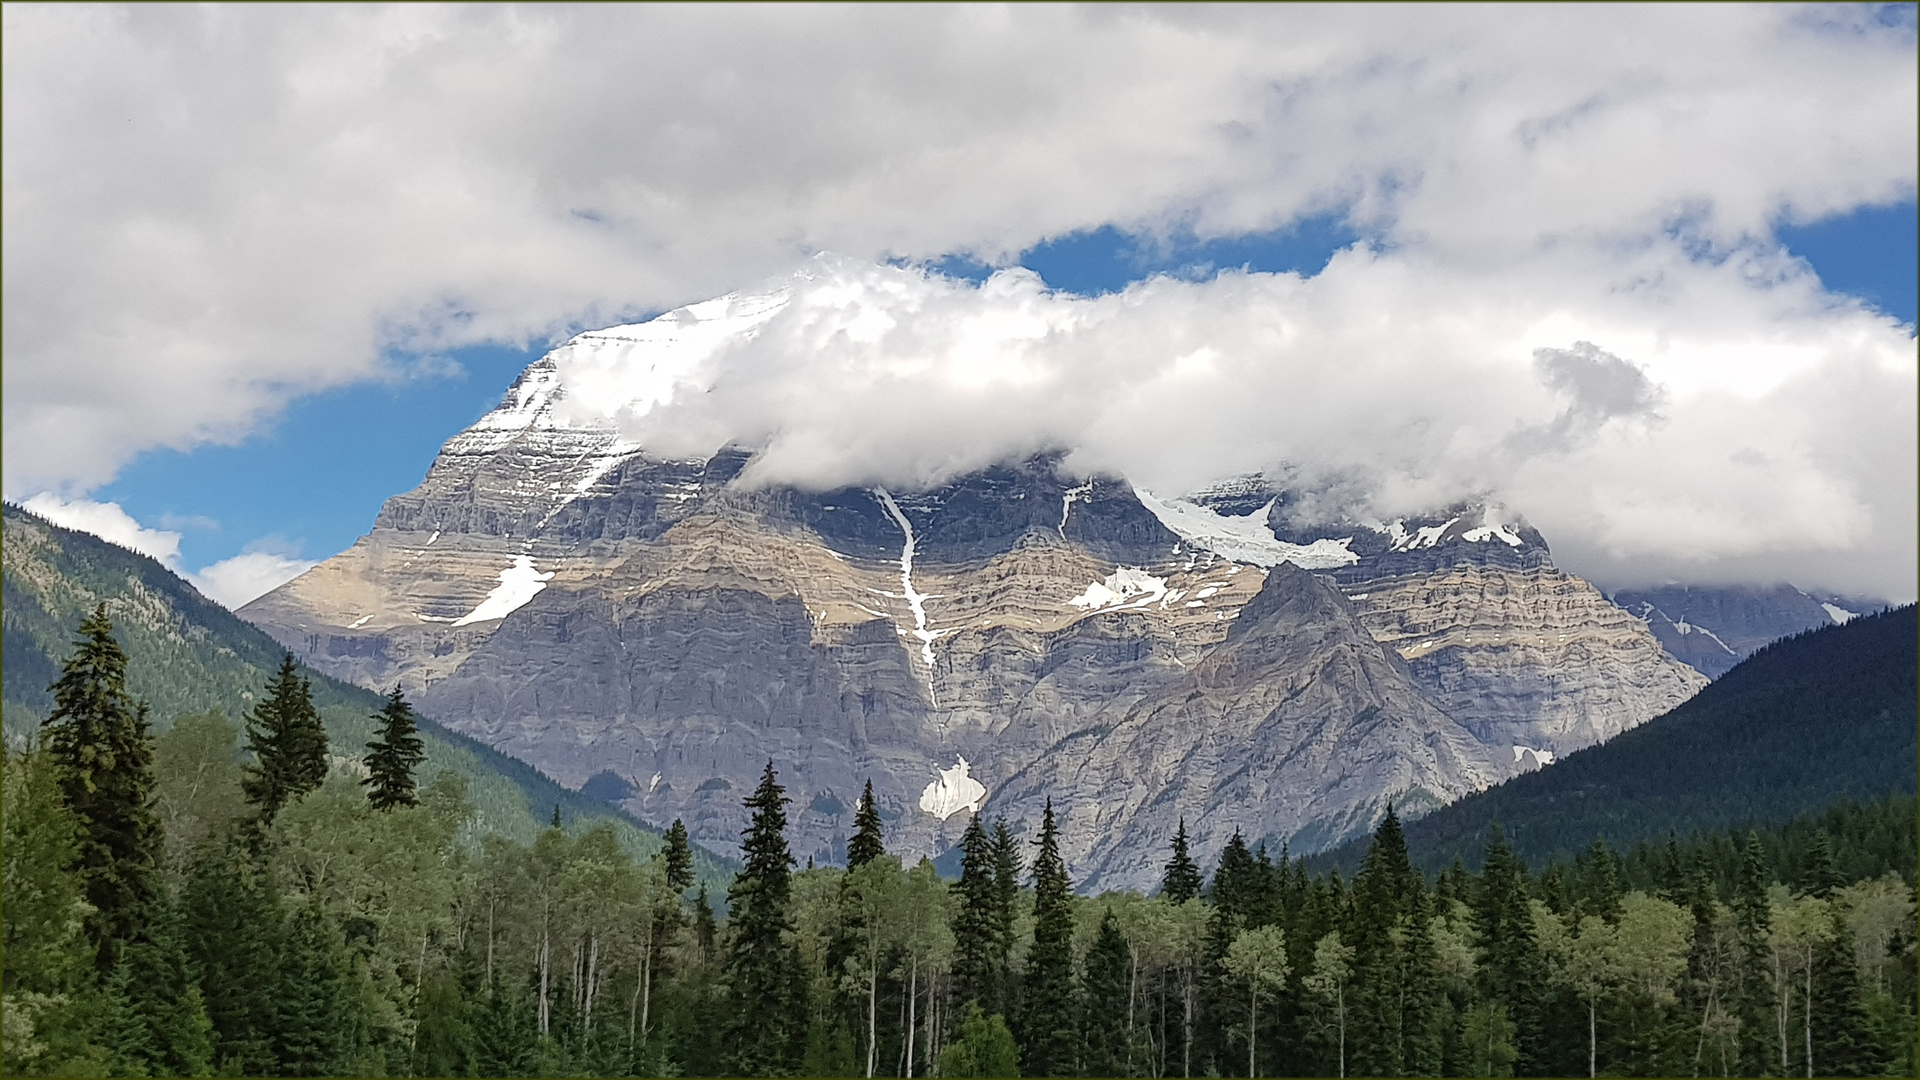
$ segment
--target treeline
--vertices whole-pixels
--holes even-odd
[[[1189,856],[1182,827],[1155,895],[1074,896],[1049,808],[1032,843],[976,817],[966,830],[957,882],[889,854],[870,790],[861,797],[846,868],[797,869],[785,841],[787,801],[771,763],[750,799],[742,866],[723,901],[694,888],[684,828],[654,858],[636,860],[605,827],[569,835],[558,819],[530,845],[481,836],[456,781],[414,788],[405,701],[394,695],[361,770],[314,743],[291,662],[247,719],[250,758],[196,751],[234,738],[219,716],[182,722],[151,753],[176,756],[155,781],[141,709],[116,690],[112,638],[97,616],[55,687],[56,708],[39,749],[7,758],[5,790],[5,1071],[78,1074],[481,1075],[1199,1076],[1204,1075],[1914,1075],[1915,897],[1911,882],[1878,866],[1840,871],[1833,853],[1851,818],[1784,847],[1753,833],[1728,851],[1704,843],[1618,857],[1603,846],[1532,875],[1497,830],[1488,834],[1479,873],[1456,865],[1430,881],[1412,867],[1398,820],[1389,812],[1352,878],[1232,840],[1209,876]]]

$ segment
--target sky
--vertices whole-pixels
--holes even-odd
[[[1299,468],[1368,513],[1403,512],[1461,496],[1496,496],[1544,530],[1561,564],[1606,585],[1774,581],[1903,601],[1915,594],[1915,38],[1913,6],[1366,8],[208,8],[4,7],[4,495],[144,549],[234,605],[352,542],[388,497],[417,484],[440,444],[493,405],[520,369],[563,337],[783,278],[819,251],[846,257],[833,280],[861,309],[787,318],[762,340],[716,360],[701,394],[657,408],[638,425],[661,446],[740,438],[768,447],[763,473],[784,483],[932,482],[959,465],[1049,444],[1168,491],[1250,468]]]

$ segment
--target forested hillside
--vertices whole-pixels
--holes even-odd
[[[1406,826],[1414,863],[1432,873],[1461,857],[1474,866],[1488,825],[1502,823],[1516,852],[1537,864],[1571,856],[1599,837],[1618,849],[1677,836],[1780,823],[1848,799],[1865,803],[1917,791],[1916,608],[1910,605],[1787,638],[1762,649],[1678,708],[1606,742],[1433,812]],[[1325,865],[1356,866],[1360,847],[1329,854]]]
[[[128,693],[150,706],[154,731],[164,734],[180,716],[217,712],[237,726],[282,660],[284,648],[208,598],[154,560],[82,532],[59,528],[10,503],[4,507],[4,559],[0,561],[0,631],[5,635],[0,677],[7,746],[23,747],[53,707],[48,691],[71,647],[76,626],[98,604],[104,604],[128,657]],[[420,771],[428,781],[443,770],[463,774],[476,815],[474,832],[531,841],[546,825],[557,807],[570,829],[604,821],[637,856],[659,850],[659,834],[603,802],[560,787],[528,765],[421,718],[426,757]],[[370,716],[382,707],[382,696],[313,671],[307,674],[334,753],[344,758],[358,757],[375,731]],[[696,848],[702,878],[723,881],[724,864]]]

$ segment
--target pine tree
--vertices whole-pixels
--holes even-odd
[[[77,828],[74,870],[93,909],[85,924],[96,949],[96,968],[103,976],[114,963],[114,943],[140,939],[157,891],[161,837],[151,809],[154,781],[145,705],[134,703],[125,690],[126,655],[114,638],[102,604],[81,624],[74,652],[51,690],[56,705],[46,722],[48,755],[55,769],[62,798]]]
[[[1817,833],[1800,878],[1800,890],[1807,895],[1823,899],[1829,899],[1836,890],[1845,886],[1846,882],[1834,866],[1830,839],[1824,828]]]
[[[1738,953],[1733,998],[1735,1014],[1739,1021],[1740,1067],[1741,1075],[1761,1075],[1775,1061],[1769,1037],[1775,998],[1768,976],[1771,917],[1767,895],[1768,875],[1757,832],[1749,831],[1736,878],[1732,900]]]
[[[281,1076],[326,1076],[350,1068],[360,1027],[353,979],[326,924],[310,910],[302,909],[290,920],[279,957],[280,987],[275,1045]]]
[[[1084,1073],[1094,1077],[1117,1077],[1131,1075],[1132,1058],[1129,1028],[1129,950],[1112,910],[1109,906],[1102,917],[1097,935],[1084,960],[1085,980],[1083,1035],[1085,1050]]]
[[[731,1017],[728,1026],[727,1052],[729,1071],[741,1076],[785,1075],[799,1063],[808,1027],[804,969],[792,939],[794,925],[790,908],[792,859],[785,836],[787,800],[770,761],[756,790],[745,802],[752,815],[742,840],[743,867],[728,890],[729,918],[725,967]]]
[[[1077,997],[1073,968],[1071,884],[1058,849],[1058,835],[1050,798],[1046,802],[1032,873],[1035,895],[1033,944],[1028,956],[1023,991],[1022,1021],[1018,1034],[1022,1050],[1022,1073],[1031,1076],[1068,1076],[1076,1074],[1078,1062]]]
[[[1000,934],[996,913],[997,899],[993,846],[975,813],[961,838],[961,875],[954,887],[958,902],[953,917],[954,952],[951,967],[951,983],[955,1005],[978,1004],[983,1011],[1001,1012],[1001,972],[998,962]]]
[[[222,1071],[242,1075],[276,1075],[281,1072],[274,1045],[279,1023],[278,998],[284,918],[267,876],[231,853],[215,852],[205,855],[192,866],[182,902],[184,944],[189,959],[198,972],[205,1008],[213,1027],[214,1060]]]
[[[372,717],[382,726],[375,740],[366,744],[369,752],[365,760],[369,775],[361,782],[369,787],[369,801],[375,809],[386,810],[396,807],[417,805],[414,769],[425,759],[424,744],[418,735],[415,714],[396,685],[381,711]]]
[[[1172,853],[1165,870],[1161,893],[1170,903],[1177,904],[1182,903],[1199,895],[1202,887],[1202,879],[1199,869],[1189,854],[1184,818],[1182,816],[1172,846]]]
[[[855,813],[855,834],[848,843],[847,868],[852,871],[884,854],[882,823],[873,798],[871,780],[866,782]]]
[[[164,895],[153,904],[147,931],[141,940],[120,943],[111,979],[116,985],[112,992],[124,1002],[127,1012],[106,1035],[122,1040],[122,1057],[131,1074],[161,1076],[206,1076],[213,1063],[212,1028],[184,946],[182,917]]]
[[[1545,962],[1534,935],[1524,867],[1520,864],[1499,825],[1490,826],[1486,844],[1480,894],[1473,913],[1479,945],[1479,969],[1482,997],[1490,1004],[1502,1007],[1514,1030],[1513,1045],[1518,1055],[1516,1071],[1525,1075],[1546,1071],[1542,1008],[1547,986]]]
[[[1019,879],[1025,868],[1020,852],[1020,845],[1004,818],[996,818],[991,839],[993,879],[993,920],[995,936],[995,967],[999,980],[997,995],[1000,1011],[1011,1011],[1018,991],[1012,961],[1015,939],[1016,906],[1020,891]]]
[[[328,745],[324,728],[312,701],[310,681],[302,675],[291,653],[286,653],[278,673],[267,683],[266,696],[254,706],[247,719],[247,746],[256,759],[248,766],[242,785],[244,794],[256,809],[258,827],[268,827],[286,804],[313,790],[325,780],[328,764]]]
[[[1349,1027],[1351,1070],[1357,1075],[1400,1076],[1408,1073],[1403,1060],[1407,965],[1402,946],[1407,918],[1410,913],[1413,876],[1403,835],[1396,813],[1389,806],[1354,884],[1354,905],[1343,938],[1354,948]]]
[[[668,888],[677,895],[694,885],[693,857],[688,833],[682,821],[676,817],[665,836],[664,857],[664,870]]]

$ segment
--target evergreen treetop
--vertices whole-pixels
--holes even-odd
[[[1202,877],[1198,867],[1190,855],[1184,817],[1182,817],[1172,844],[1172,853],[1165,870],[1161,893],[1168,901],[1176,905],[1199,896],[1202,886]]]
[[[976,1003],[986,1010],[999,1011],[999,925],[996,915],[997,895],[992,846],[977,814],[973,814],[961,840],[961,875],[954,887],[958,899],[953,922],[954,948],[951,970],[957,1003]]]
[[[1034,891],[1034,934],[1025,972],[1023,1021],[1018,1032],[1022,1046],[1022,1070],[1031,1076],[1070,1075],[1078,1070],[1078,997],[1074,977],[1072,888],[1058,845],[1058,833],[1050,798],[1046,801],[1032,872]]]
[[[794,921],[790,908],[793,859],[785,837],[787,799],[770,760],[759,785],[745,803],[752,816],[742,838],[743,867],[728,890],[729,924],[725,940],[726,978],[733,1018],[728,1025],[727,1065],[735,1075],[782,1075],[799,1062],[807,1031],[805,981],[801,958],[793,942]]]
[[[681,819],[676,818],[666,834],[663,859],[666,879],[669,889],[677,894],[694,885],[693,859],[688,832]]]
[[[249,802],[255,806],[259,826],[270,825],[284,805],[319,787],[326,777],[328,762],[328,739],[312,699],[311,685],[289,651],[268,684],[265,697],[254,706],[247,718],[247,748],[256,758],[248,767],[241,786]]]
[[[396,684],[383,708],[373,718],[381,723],[381,729],[375,740],[366,744],[369,752],[365,760],[369,775],[361,781],[369,788],[369,801],[378,810],[417,805],[414,770],[425,758],[423,742],[418,735],[415,715]]]
[[[867,780],[859,801],[854,820],[855,833],[848,843],[847,856],[847,866],[849,870],[856,869],[884,854],[882,823],[874,801],[871,781]]]

